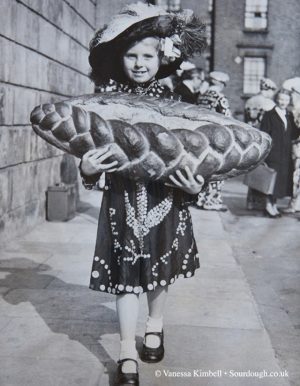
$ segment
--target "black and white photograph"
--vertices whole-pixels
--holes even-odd
[[[0,0],[0,386],[300,386],[300,0]]]

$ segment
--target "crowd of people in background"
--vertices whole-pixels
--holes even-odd
[[[258,190],[249,189],[247,199],[247,208],[250,210],[263,209],[266,216],[273,218],[281,217],[281,213],[278,209],[276,202],[281,198],[289,197],[290,199],[288,207],[282,209],[282,213],[294,213],[300,210],[299,200],[300,196],[300,160],[299,156],[300,138],[300,127],[291,110],[296,107],[297,98],[295,94],[299,95],[300,87],[300,78],[295,78],[283,83],[279,89],[271,79],[263,78],[260,82],[260,90],[258,94],[250,98],[245,105],[245,121],[257,128],[268,133],[272,139],[272,148],[265,162],[268,167],[276,172],[276,175],[273,192],[267,195]],[[297,83],[298,81],[299,91],[297,91]]]
[[[275,182],[272,194],[266,194],[249,186],[246,205],[248,210],[263,210],[265,215],[272,218],[279,218],[281,214],[275,202],[280,198],[289,197],[290,201],[288,207],[283,209],[283,213],[294,213],[300,211],[300,88],[300,78],[294,78],[287,81],[279,88],[271,79],[264,78],[260,79],[260,89],[258,94],[251,97],[245,102],[245,122],[257,128],[266,132],[271,136],[273,145],[270,153],[264,163],[275,173]],[[229,74],[219,71],[214,71],[206,74],[203,69],[190,62],[183,62],[180,69],[173,75],[168,78],[161,80],[162,84],[179,97],[181,101],[197,105],[201,108],[206,108],[228,116],[232,116],[228,99],[224,94],[224,89],[230,80]],[[227,207],[223,202],[221,191],[224,182],[212,181],[207,186],[199,195],[197,205],[198,209],[220,211],[226,211]],[[294,113],[290,110],[294,109]]]
[[[230,79],[228,74],[220,71],[216,71],[210,72],[206,77],[205,72],[202,68],[197,68],[193,63],[187,62],[183,62],[179,71],[174,75],[162,81],[164,85],[177,95],[181,101],[197,105],[201,108],[205,108],[225,115],[226,116],[231,116],[228,99],[223,93],[223,91]],[[227,207],[223,202],[221,191],[224,182],[220,181],[211,181],[199,195],[197,203],[197,208],[205,210],[226,211]]]

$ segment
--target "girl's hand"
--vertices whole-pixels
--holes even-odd
[[[109,173],[114,171],[117,169],[116,166],[118,163],[118,161],[114,161],[110,163],[104,163],[104,161],[112,155],[112,152],[108,148],[104,149],[95,149],[91,150],[84,154],[82,158],[81,165],[81,170],[84,175],[88,176],[93,175],[99,173],[105,172]]]
[[[184,176],[180,170],[176,170],[176,177],[172,175],[169,176],[170,180],[174,183],[173,184],[167,183],[164,184],[175,188],[179,188],[190,194],[197,194],[201,191],[204,184],[204,179],[201,175],[197,175],[195,179],[189,167],[185,167],[185,169],[187,177]]]

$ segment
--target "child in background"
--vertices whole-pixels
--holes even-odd
[[[223,89],[227,84],[230,78],[226,73],[218,71],[214,71],[209,74],[209,81],[210,85],[207,91],[203,95],[199,95],[197,102],[198,106],[206,109],[213,110],[226,116],[231,116],[228,99],[223,93]],[[206,210],[222,211],[226,211],[227,207],[223,203],[221,192],[222,187],[224,183],[223,181],[211,181],[208,185],[206,189],[202,191],[199,195],[197,203],[198,208]]]
[[[174,90],[174,93],[180,96],[182,101],[187,103],[196,104],[198,98],[200,93],[200,87],[204,80],[204,70],[196,68],[195,64],[190,63],[190,68],[184,70],[181,75],[181,81]]]

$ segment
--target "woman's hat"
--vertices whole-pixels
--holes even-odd
[[[275,98],[276,100],[279,94],[283,94],[287,95],[291,97],[292,93],[292,91],[288,89],[281,87],[283,88],[278,89],[278,90],[276,93]]]
[[[90,43],[90,49],[89,62],[93,70],[100,74],[103,79],[107,79],[111,78],[119,82],[122,71],[120,68],[120,56],[125,48],[132,43],[151,36],[155,36],[161,39],[160,46],[164,56],[163,64],[161,66],[156,78],[163,78],[168,76],[176,70],[184,60],[196,53],[200,53],[206,45],[205,27],[193,13],[191,10],[184,10],[179,13],[168,13],[161,7],[150,5],[139,2],[127,6],[117,15],[113,17],[109,24],[96,32]]]
[[[220,71],[213,71],[209,73],[209,77],[211,80],[215,80],[224,84],[225,85],[229,82],[230,78],[228,74]]]
[[[270,79],[268,78],[262,78],[260,81],[260,90],[274,90],[274,92],[277,88],[276,84]]]

